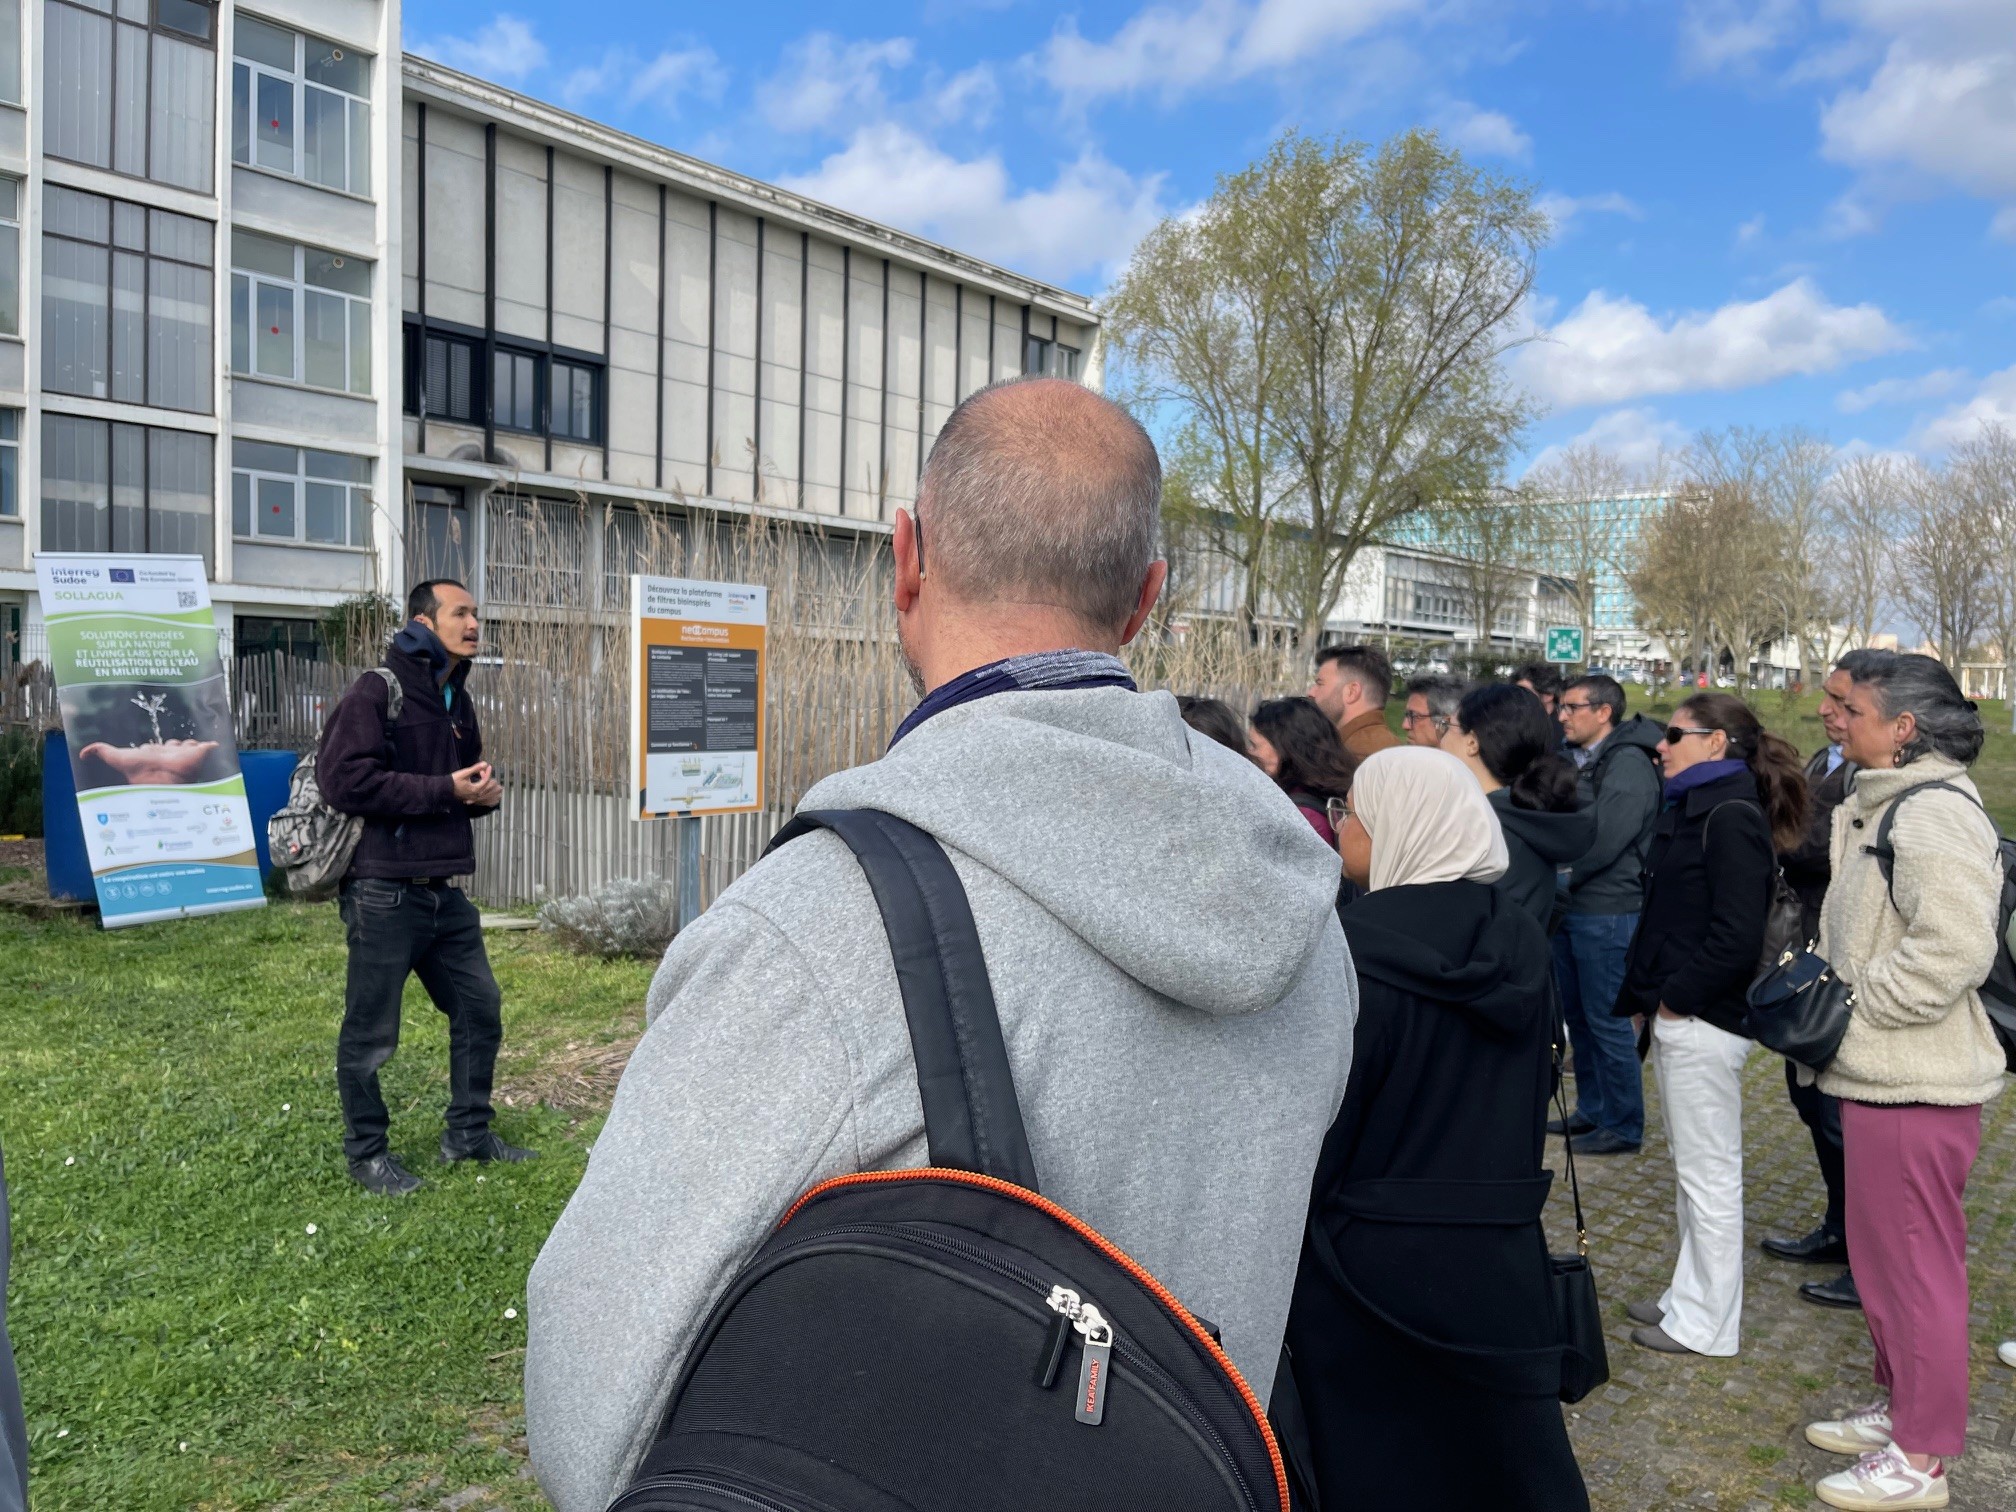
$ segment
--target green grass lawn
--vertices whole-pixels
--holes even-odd
[[[343,1174],[331,1065],[345,963],[341,929],[333,905],[277,907],[107,933],[71,919],[39,924],[0,913],[0,1122],[16,1235],[9,1319],[24,1385],[37,1512],[292,1508],[386,1512],[484,1482],[511,1509],[546,1505],[518,1470],[525,1273],[580,1175],[600,1114],[574,1116],[534,1102],[527,1080],[638,1030],[649,964],[587,962],[529,933],[491,935],[492,959],[504,990],[506,1030],[500,1132],[544,1152],[532,1165],[487,1169],[434,1162],[446,1085],[444,1022],[414,984],[400,1054],[384,1075],[396,1148],[429,1185],[405,1202],[368,1199]]]

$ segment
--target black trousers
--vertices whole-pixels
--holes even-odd
[[[354,1162],[384,1153],[390,1120],[377,1075],[398,1048],[404,983],[416,973],[436,1006],[448,1018],[451,1089],[445,1120],[451,1141],[470,1144],[488,1128],[492,1115],[490,1095],[501,1034],[501,994],[486,957],[478,911],[460,890],[449,885],[358,878],[342,883],[339,907],[347,931],[348,961],[344,1019],[338,1036],[336,1080],[345,1127],[344,1152]]]
[[[1845,1238],[1844,1178],[1845,1162],[1839,1100],[1820,1091],[1816,1085],[1799,1086],[1795,1064],[1789,1060],[1785,1061],[1786,1078],[1790,1099],[1801,1120],[1808,1128],[1827,1193],[1827,1205],[1823,1223],[1829,1234]]]

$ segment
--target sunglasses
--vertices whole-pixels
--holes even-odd
[[[1723,732],[1713,730],[1697,729],[1670,726],[1665,729],[1662,737],[1665,744],[1677,746],[1684,737],[1691,736],[1707,736]]]

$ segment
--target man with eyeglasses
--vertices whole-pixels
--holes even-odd
[[[1415,746],[1438,748],[1454,724],[1457,707],[1470,686],[1463,679],[1443,674],[1423,674],[1412,678],[1406,685],[1405,705],[1401,720],[1402,730],[1408,743]]]
[[[1567,871],[1567,912],[1553,942],[1557,977],[1574,1057],[1577,1108],[1567,1121],[1550,1121],[1549,1131],[1569,1135],[1575,1153],[1598,1155],[1636,1152],[1643,1141],[1644,1089],[1632,1021],[1611,1014],[1625,976],[1629,947],[1644,900],[1643,864],[1661,806],[1662,780],[1657,752],[1662,727],[1637,715],[1626,720],[1622,686],[1606,675],[1593,674],[1571,682],[1558,700],[1557,715],[1570,754],[1579,769],[1579,799],[1596,814],[1596,842]]]

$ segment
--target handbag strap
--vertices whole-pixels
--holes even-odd
[[[775,837],[765,854],[815,829],[829,830],[849,846],[865,872],[887,932],[910,1035],[931,1164],[996,1177],[1035,1192],[1038,1185],[984,957],[968,898],[944,848],[928,833],[894,815],[867,809],[801,812]]]
[[[1564,1098],[1564,1047],[1567,1037],[1564,1011],[1557,982],[1550,972],[1549,983],[1553,1033],[1552,1040],[1553,1096],[1564,1130],[1564,1153],[1570,1185],[1577,1237],[1577,1253],[1586,1258],[1589,1250],[1588,1237],[1572,1148],[1573,1135],[1568,1133],[1569,1117]]]

